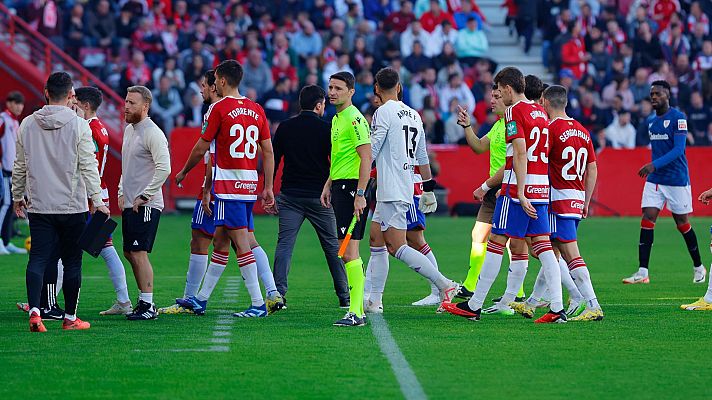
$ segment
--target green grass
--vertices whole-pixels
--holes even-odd
[[[0,361],[5,377],[0,392],[1,399],[52,398],[196,398],[402,398],[399,385],[370,328],[338,329],[330,324],[342,316],[316,236],[306,223],[295,249],[290,278],[289,309],[263,320],[237,320],[232,326],[230,352],[177,352],[173,349],[208,349],[218,315],[217,309],[241,310],[249,301],[243,286],[236,304],[226,304],[222,295],[226,279],[239,275],[233,258],[211,301],[207,316],[165,315],[155,321],[129,322],[122,318],[99,317],[97,313],[111,304],[114,293],[102,262],[85,256],[79,316],[92,323],[91,331],[63,332],[58,322],[48,322],[47,334],[29,334],[26,316],[15,310],[14,301],[26,301],[24,270],[27,256],[1,256]],[[612,398],[640,399],[657,398],[703,399],[712,396],[709,386],[709,361],[712,357],[709,335],[712,313],[682,312],[677,305],[702,296],[707,285],[692,285],[691,262],[671,219],[659,220],[652,258],[650,285],[623,286],[619,280],[637,269],[638,219],[593,219],[583,222],[580,231],[581,247],[607,318],[603,322],[540,326],[519,317],[485,317],[478,323],[408,305],[428,292],[428,284],[393,258],[384,301],[389,328],[429,398],[560,398],[565,399]],[[182,294],[188,257],[189,216],[164,216],[152,258],[155,272],[155,302],[163,307]],[[457,280],[465,278],[471,219],[431,218],[427,235],[444,274]],[[276,241],[277,219],[262,217],[256,220],[258,239],[272,257]],[[707,228],[712,219],[694,219],[705,263],[709,265]],[[490,294],[500,295],[505,284],[504,269]],[[532,263],[525,288],[531,288],[539,263]],[[127,277],[132,298],[137,294],[129,267]],[[367,261],[367,243],[363,243],[362,254]]]

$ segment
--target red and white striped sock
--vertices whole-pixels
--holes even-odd
[[[587,308],[600,308],[600,305],[597,300],[592,284],[589,271],[584,261],[580,256],[571,260],[568,264],[568,269],[574,281],[586,302]]]
[[[238,265],[246,287],[251,298],[252,306],[258,307],[264,305],[264,298],[263,298],[259,282],[256,260],[252,251],[248,251],[248,252],[238,255]]]
[[[473,296],[468,302],[468,306],[473,310],[481,309],[486,297],[500,270],[505,246],[496,242],[489,240],[487,244],[487,249],[482,267]]]
[[[207,301],[210,297],[227,265],[229,257],[229,252],[221,252],[214,249],[212,256],[211,261],[205,274],[202,285],[199,292],[198,291],[197,299],[203,301]]]

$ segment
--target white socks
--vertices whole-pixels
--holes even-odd
[[[577,257],[568,264],[568,268],[570,269],[570,273],[583,296],[586,302],[586,306],[589,308],[596,309],[601,308],[598,302],[591,282],[590,275],[585,263],[581,257]]]
[[[148,293],[140,292],[139,295],[139,300],[141,300],[150,304],[153,304],[153,293]]]
[[[709,303],[712,303],[712,276],[709,277],[708,278],[708,288],[706,293],[703,299]],[[712,264],[710,267],[710,274],[712,275]]]
[[[432,283],[435,283],[440,289],[444,288],[444,284],[447,280],[433,265],[428,259],[428,258],[418,251],[410,248],[406,243],[395,252],[395,257],[407,264],[410,268],[424,277]]]
[[[573,280],[571,274],[570,276],[569,268],[565,260],[561,256],[558,261],[560,272],[562,285],[565,287],[569,294],[569,298],[573,301],[581,301],[584,297]]]
[[[643,268],[641,267],[636,274],[637,275],[643,277],[648,277],[648,268]]]
[[[228,252],[223,253],[214,250],[213,252],[211,261],[204,277],[202,286],[196,297],[201,301],[208,301],[220,278],[226,267],[229,256]]]
[[[258,246],[252,249],[252,252],[256,261],[258,274],[259,278],[262,282],[265,288],[266,294],[270,296],[278,293],[274,279],[273,273],[270,267],[268,256],[262,247]]]
[[[65,314],[64,317],[64,319],[71,321],[75,321],[76,319],[76,315]]]
[[[523,283],[527,272],[528,264],[528,254],[524,254],[520,255],[513,255],[509,267],[509,271],[507,277],[507,286],[504,294],[500,302],[500,304],[507,306],[512,302],[513,302]]]
[[[208,254],[196,254],[190,253],[189,266],[186,278],[186,283],[183,297],[186,298],[196,295],[200,287],[200,285],[207,271],[208,265]]]
[[[428,244],[427,243],[418,250],[425,255],[434,267],[439,271],[439,267],[435,256]],[[439,295],[439,291],[438,286],[431,282],[431,295]]]
[[[104,260],[109,272],[109,275],[117,296],[117,300],[121,303],[129,303],[129,298],[126,279],[124,266],[114,246],[114,245],[105,247],[101,250],[100,255]]]
[[[370,247],[370,257],[368,262],[367,275],[367,281],[370,274],[370,288],[364,293],[368,293],[368,300],[376,304],[382,304],[382,298],[389,270],[389,256],[386,246],[381,247]]]
[[[252,306],[260,307],[265,304],[259,284],[256,259],[252,251],[240,255],[238,255],[238,265],[246,287],[251,298]]]
[[[540,300],[546,295],[547,287],[546,279],[543,272],[543,268],[540,268],[539,272],[536,279],[531,293],[526,302],[530,305],[533,306],[539,303]]]
[[[487,244],[487,250],[480,274],[478,282],[475,288],[474,294],[468,302],[468,306],[473,310],[481,309],[486,297],[500,270],[504,251],[504,246],[490,240]]]
[[[550,309],[554,312],[558,312],[563,310],[563,306],[561,282],[561,274],[558,261],[553,251],[551,244],[548,240],[544,240],[532,244],[533,251],[541,261],[548,288],[551,298]]]

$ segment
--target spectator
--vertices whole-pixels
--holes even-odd
[[[177,69],[177,60],[173,57],[168,57],[165,61],[164,65],[154,70],[152,77],[153,82],[160,82],[161,77],[165,77],[169,79],[172,87],[182,92],[185,87],[185,78],[184,74],[182,70]]]
[[[461,126],[457,124],[458,118],[458,106],[459,104],[457,98],[452,98],[449,104],[449,110],[444,125],[444,142],[450,144],[466,144],[464,130]]]
[[[702,26],[704,36],[709,35],[709,27],[710,21],[708,16],[704,14],[700,6],[700,1],[693,1],[690,5],[689,13],[687,19],[687,31],[691,32],[698,26]]]
[[[384,28],[392,27],[397,33],[402,33],[409,27],[412,22],[416,20],[415,14],[413,12],[413,5],[411,1],[405,0],[401,2],[401,6],[400,10],[392,12],[386,19],[384,22]]]
[[[649,75],[648,80],[649,84],[657,80],[666,80],[668,75],[670,74],[670,67],[667,62],[663,60],[656,61],[656,67],[653,73]]]
[[[589,67],[589,73],[591,73],[599,84],[603,82],[611,64],[611,58],[609,53],[605,49],[605,43],[601,38],[593,42],[590,54]]]
[[[247,62],[243,66],[244,75],[239,89],[241,93],[245,93],[247,88],[251,88],[255,89],[258,98],[262,96],[272,89],[274,83],[271,71],[268,65],[263,60],[261,51],[257,49],[253,49],[249,53]]]
[[[423,107],[420,112],[423,122],[423,126],[427,141],[431,143],[443,143],[444,132],[443,125],[440,114],[438,110],[438,106],[430,96],[426,96],[423,102]]]
[[[320,55],[323,47],[322,37],[315,30],[313,23],[307,20],[303,25],[303,29],[292,37],[291,46],[295,53],[304,59],[305,57]]]
[[[342,37],[337,35],[332,36],[327,45],[322,52],[322,65],[325,65],[336,60],[338,53],[342,52],[343,44]]]
[[[688,38],[682,34],[682,26],[678,23],[671,23],[669,31],[665,31],[661,36],[662,42],[662,51],[665,58],[669,64],[674,65],[677,63],[677,59],[680,55],[684,54],[688,55],[690,52],[690,44]]]
[[[394,1],[388,0],[366,0],[363,5],[363,13],[365,19],[379,25],[383,21],[387,19],[389,15],[393,12],[394,8]]]
[[[187,31],[192,31],[192,18],[188,12],[188,8],[186,0],[178,0],[174,3],[172,20],[180,31],[189,32]]]
[[[438,55],[441,53],[445,43],[450,43],[454,45],[456,43],[458,36],[458,31],[454,28],[450,22],[446,20],[435,28],[435,29],[431,35],[431,41],[430,45],[433,50],[429,53]]]
[[[209,68],[205,63],[204,65],[204,59],[200,55],[196,54],[188,66],[185,72],[185,80],[191,82],[195,81],[199,81],[200,79]]]
[[[153,101],[151,109],[151,118],[160,126],[168,138],[175,125],[176,118],[183,110],[183,104],[180,95],[176,89],[172,87],[171,79],[166,76],[160,77],[158,88],[152,91]]]
[[[473,10],[473,6],[471,1],[467,0],[461,2],[461,10],[454,13],[453,18],[455,22],[454,28],[458,30],[463,29],[466,27],[467,22],[470,17],[475,18],[477,22],[478,29],[482,29],[483,21],[481,15]]]
[[[143,53],[149,64],[156,65],[161,61],[161,54],[163,49],[160,36],[154,31],[151,21],[147,18],[142,18],[139,22],[137,30],[132,34],[131,38],[133,47]]]
[[[635,71],[634,80],[631,86],[630,84],[630,89],[633,95],[633,100],[636,105],[641,101],[649,96],[650,89],[650,85],[648,82],[648,71],[644,68],[639,68]]]
[[[62,33],[63,29],[62,24],[63,17],[60,9],[54,0],[42,0],[30,2],[27,11],[27,20],[30,26],[39,33],[47,38],[60,48],[64,47]]]
[[[635,16],[629,24],[628,31],[628,36],[631,38],[636,37],[640,29],[640,25],[646,23],[653,33],[657,31],[657,23],[648,17],[648,12],[646,7],[641,5],[641,6],[636,7]]]
[[[636,146],[646,146],[650,144],[649,130],[648,119],[654,115],[654,111],[649,97],[645,97],[640,103],[640,106],[637,115],[638,123],[636,131]]]
[[[629,111],[624,109],[616,116],[611,124],[607,126],[604,132],[607,142],[610,143],[611,147],[615,149],[631,149],[635,147],[636,131],[632,124],[630,122],[631,115]]]
[[[486,123],[487,118],[491,111],[491,102],[492,98],[491,96],[492,90],[485,90],[483,93],[483,97],[478,101],[476,103],[475,109],[473,110],[472,115],[477,123],[477,124],[481,125]],[[492,88],[492,86],[489,87]]]
[[[84,7],[80,4],[75,4],[72,8],[70,14],[69,19],[64,29],[66,48],[67,53],[73,58],[78,60],[80,55],[80,49],[90,44],[88,39],[85,34],[84,11]]]
[[[625,33],[616,20],[610,20],[606,23],[607,37],[608,35],[609,46],[613,47],[614,51],[620,50],[621,45],[626,42],[627,38]]]
[[[455,63],[459,63],[455,49],[455,43],[445,42],[442,48],[442,52],[438,56],[433,58],[435,68],[439,71],[446,67],[448,65]]]
[[[413,21],[409,27],[400,35],[400,46],[401,56],[404,58],[408,56],[412,53],[413,46],[416,41],[422,43],[429,43],[430,39],[430,34],[422,28],[420,21]],[[433,54],[426,53],[425,56],[430,56]]]
[[[444,86],[448,84],[449,78],[452,74],[456,74],[464,77],[464,72],[459,63],[460,62],[455,59],[438,70],[437,81],[440,86]]]
[[[289,40],[286,34],[282,32],[276,32],[273,36],[271,51],[267,55],[268,64],[273,66],[277,64],[279,59],[279,55],[285,54],[289,57],[290,65],[297,65],[299,61],[298,57],[295,51],[290,48]]]
[[[646,23],[642,23],[639,28],[638,33],[634,41],[633,47],[638,67],[653,68],[657,61],[663,58],[662,48],[659,39],[652,31],[650,25]]]
[[[587,69],[587,63],[592,56],[586,51],[583,39],[580,35],[580,25],[577,20],[570,22],[568,27],[570,34],[570,39],[561,47],[561,65],[562,69],[567,69],[571,71],[575,80],[580,80]]]
[[[120,11],[119,17],[116,26],[116,34],[122,46],[124,47],[128,46],[131,41],[131,37],[135,30],[136,30],[137,22],[133,15],[128,7],[122,7]]]
[[[300,86],[304,87],[307,76],[311,75],[315,75],[317,78],[317,82],[312,84],[322,87],[320,78],[322,74],[319,65],[318,58],[315,56],[311,56],[306,59],[303,66],[299,69],[298,74]]]
[[[224,48],[219,51],[215,61],[224,60],[237,60],[240,64],[244,64],[246,56],[240,43],[240,39],[236,38],[230,38],[226,43]],[[215,67],[215,65],[212,66]]]
[[[286,53],[282,53],[278,58],[277,64],[272,67],[272,77],[275,82],[282,78],[286,78],[289,79],[291,87],[290,86],[290,91],[295,92],[298,84],[298,80],[296,68],[290,64],[290,58]]]
[[[701,90],[702,85],[700,79],[699,72],[692,67],[687,54],[682,54],[677,57],[676,64],[674,70],[674,74],[678,77],[679,81],[687,86],[692,90]]]
[[[278,123],[289,118],[290,112],[290,105],[293,99],[293,93],[291,90],[291,84],[288,78],[283,77],[276,81],[274,87],[265,94],[258,102],[264,105],[265,115],[271,124]]]
[[[184,108],[182,114],[179,118],[177,124],[179,126],[183,126],[195,128],[201,128],[203,124],[203,100],[199,93],[191,92],[188,104]]]
[[[426,69],[432,66],[433,64],[431,59],[423,54],[423,45],[417,41],[413,43],[413,52],[407,57],[403,61],[403,65],[408,71],[412,73],[416,73]]]
[[[665,30],[668,26],[671,20],[672,15],[680,11],[680,6],[677,0],[654,0],[654,4],[652,8],[652,19],[658,23],[658,28],[656,31],[658,34]]]
[[[323,71],[322,78],[323,82],[329,82],[329,77],[337,72],[346,71],[352,74],[354,73],[349,64],[350,57],[348,53],[339,52],[335,60],[326,64]]]
[[[366,58],[368,57],[368,53],[366,49],[366,42],[365,37],[361,36],[356,36],[354,43],[354,48],[351,54],[351,65],[353,71],[358,75],[366,66]]]
[[[475,99],[470,89],[462,80],[461,74],[451,74],[448,78],[448,85],[443,87],[440,92],[440,111],[444,114],[449,112],[449,107],[452,99],[457,99],[458,103],[468,110],[474,110],[476,104]]]
[[[602,122],[601,116],[602,112],[595,104],[594,95],[590,92],[586,91],[581,95],[580,108],[580,115],[578,119],[581,124],[591,133],[596,132],[604,128],[605,126]]]
[[[198,56],[202,57],[204,66],[212,66],[214,57],[210,51],[205,48],[202,41],[196,38],[192,38],[190,41],[190,47],[180,52],[178,56],[178,68],[184,70],[188,69],[190,64],[194,62],[194,57]]]
[[[693,28],[690,35],[688,35],[688,40],[690,44],[690,54],[694,60],[694,58],[696,55],[700,53],[704,44],[704,41],[709,39],[709,35],[705,34],[705,29],[708,28],[708,24],[697,23]]]
[[[112,14],[110,4],[108,0],[102,0],[97,3],[96,8],[93,12],[89,12],[87,16],[87,21],[86,25],[88,34],[94,42],[93,45],[106,49],[110,48],[114,51],[118,50],[118,43],[116,40],[116,32],[115,16]]]
[[[217,38],[224,30],[225,26],[225,22],[220,12],[212,5],[216,2],[203,2],[200,6],[200,12],[195,21],[195,28],[197,32],[199,22],[203,23],[210,35]]]
[[[400,57],[400,35],[389,25],[385,25],[383,32],[377,36],[374,45],[374,56],[378,65],[385,65],[382,61]]]
[[[414,83],[411,87],[410,93],[411,107],[419,111],[424,108],[424,101],[426,96],[430,96],[433,100],[435,104],[439,104],[438,89],[436,86],[437,73],[433,67],[428,67],[422,73],[422,78],[419,83]]]
[[[612,82],[607,85],[603,90],[601,95],[603,103],[611,107],[614,97],[619,96],[623,99],[623,108],[631,110],[635,103],[634,98],[629,86],[629,79],[624,75],[617,75]]]
[[[254,23],[250,15],[246,12],[243,4],[239,4],[233,8],[229,15],[231,16],[231,21],[235,23],[236,28],[238,32],[242,33],[246,32],[249,27]]]
[[[712,69],[712,40],[704,40],[701,53],[697,55],[697,56],[693,64],[694,69],[700,71],[707,71]]]
[[[352,99],[352,103],[358,108],[362,110],[368,105],[373,95],[374,78],[373,74],[369,71],[364,70],[356,76],[355,93]]]
[[[691,144],[698,146],[708,146],[711,144],[708,132],[708,128],[712,122],[712,114],[709,108],[704,105],[703,98],[700,92],[696,91],[692,93],[690,100],[690,105],[686,112],[689,125],[689,133],[691,136]]]
[[[132,55],[131,61],[124,70],[122,74],[121,83],[120,82],[122,96],[126,94],[126,89],[130,86],[151,86],[151,70],[145,62],[144,54],[140,50],[135,50]]]
[[[430,0],[430,8],[428,12],[423,13],[420,19],[421,24],[424,30],[428,32],[428,33],[432,33],[438,25],[445,21],[449,21],[451,25],[455,25],[455,21],[451,14],[441,8],[438,0]]]
[[[518,10],[516,21],[517,30],[519,37],[524,37],[525,44],[524,49],[525,54],[528,54],[530,49],[535,26],[537,19],[537,4],[536,0],[515,0]]]
[[[455,44],[455,51],[460,62],[467,65],[473,65],[480,58],[484,57],[489,49],[489,44],[486,35],[483,31],[478,29],[478,24],[476,19],[472,17],[468,18],[466,28],[460,31],[459,31],[456,43]],[[473,108],[467,108],[470,110]]]

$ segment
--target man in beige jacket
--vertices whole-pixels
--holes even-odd
[[[170,160],[166,136],[162,130],[147,116],[153,99],[151,93],[145,86],[133,86],[128,88],[125,104],[125,117],[127,124],[124,134],[122,149],[122,175],[119,185],[119,205],[122,209],[123,248],[125,257],[131,264],[139,290],[139,300],[132,313],[127,315],[128,320],[143,320],[154,319],[158,316],[153,300],[153,271],[148,256],[152,249],[158,227],[160,216],[164,206],[162,186],[170,173]]]
[[[57,254],[61,258],[64,268],[63,289],[66,309],[63,330],[89,329],[90,324],[75,317],[81,283],[82,250],[77,243],[85,225],[89,209],[87,198],[91,199],[93,208],[109,215],[109,211],[103,202],[97,161],[95,157],[91,130],[87,122],[70,107],[74,105],[74,91],[71,78],[66,72],[57,72],[50,75],[45,85],[45,94],[49,104],[24,119],[20,126],[16,147],[16,159],[13,166],[12,181],[12,192],[15,214],[24,218],[26,209],[33,242],[29,257],[26,274],[30,321],[30,332],[46,332],[39,311],[44,272],[47,267],[56,268]]]

